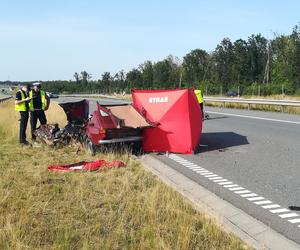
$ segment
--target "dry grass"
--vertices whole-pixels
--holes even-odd
[[[13,110],[12,101],[0,105],[0,249],[172,249],[243,249],[248,248],[241,241],[234,236],[224,232],[210,220],[196,210],[177,193],[159,181],[149,173],[144,171],[142,167],[127,154],[103,155],[99,154],[92,158],[82,150],[76,155],[74,146],[57,149],[44,146],[40,148],[20,147],[17,143],[17,123],[18,115]],[[65,163],[83,160],[91,160],[97,158],[111,159],[116,158],[126,161],[127,167],[120,169],[105,169],[101,171],[89,173],[53,173],[47,171],[47,165],[52,163]],[[64,122],[64,117],[58,107],[53,104],[47,115],[49,121],[55,121]]]

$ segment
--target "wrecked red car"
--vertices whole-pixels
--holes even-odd
[[[76,102],[62,103],[59,104],[65,112],[67,117],[68,123],[60,134],[68,134],[70,137],[83,143],[91,154],[95,154],[98,147],[109,144],[130,143],[139,143],[142,139],[142,133],[144,128],[152,126],[131,104],[115,105],[100,105],[97,101],[97,109],[91,114],[89,114],[89,102],[86,100]]]

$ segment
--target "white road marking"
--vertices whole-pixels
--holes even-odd
[[[242,187],[232,187],[234,188],[229,188],[230,192],[231,191],[244,190],[244,188]]]
[[[193,170],[203,170],[203,168],[196,166],[189,167],[188,165],[189,168]]]
[[[207,175],[214,174],[212,172],[208,172],[206,173],[200,173],[200,175],[206,176]]]
[[[285,208],[280,208],[282,209],[278,209],[270,210],[271,213],[281,213],[287,212],[291,211]]]
[[[239,196],[246,198],[247,197],[253,197],[258,196],[258,195],[254,193],[249,193],[251,194],[243,194]]]
[[[217,184],[221,185],[232,184],[232,182],[228,181],[226,182],[220,182]]]
[[[240,194],[250,193],[252,191],[247,190],[243,190],[241,191],[237,191],[233,193]]]
[[[228,185],[224,185],[225,188],[238,187],[238,185],[236,184],[232,184]]]
[[[193,168],[198,167],[198,166],[193,165],[189,164],[185,164],[185,166],[189,168],[192,168],[195,167]]]
[[[213,180],[222,180],[224,178],[217,176],[219,177],[211,177],[208,179]]]
[[[217,183],[220,182],[224,182],[228,180],[226,179],[222,179],[220,180],[216,180],[212,181]]]
[[[266,198],[262,197],[251,197],[246,199],[250,200],[248,201],[254,201],[263,200]]]
[[[296,213],[287,213],[289,214],[284,214],[278,215],[282,218],[286,218],[297,217],[300,215]]]
[[[300,218],[296,218],[298,219],[294,219],[288,220],[288,221],[294,224],[296,223],[300,223]]]
[[[202,168],[190,168],[191,170],[196,171],[205,170]]]
[[[201,173],[209,172],[210,171],[204,170],[197,170],[194,172]]]
[[[211,177],[215,177],[219,175],[213,174],[210,175],[206,175],[205,177],[207,178]]]
[[[270,204],[273,202],[269,200],[263,200],[265,201],[260,201],[254,202],[255,204],[260,205]]]
[[[273,204],[271,205],[266,205],[261,207],[265,209],[270,209],[282,207],[281,206],[277,204]]]
[[[300,124],[300,122],[295,121],[291,121],[276,119],[266,118],[254,116],[243,115],[227,113],[219,112],[210,111],[206,111],[207,113],[223,115],[226,115],[238,117],[254,119],[270,121],[277,122],[287,123],[294,124]]]

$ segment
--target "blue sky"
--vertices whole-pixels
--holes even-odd
[[[289,34],[294,26],[300,22],[300,1],[242,0],[181,1],[173,0],[150,1],[134,0],[121,1],[65,0],[35,0],[1,0],[0,5],[0,80],[40,80],[71,79],[74,73],[84,70],[92,74],[93,79],[98,79],[104,71],[108,71],[113,74],[122,69],[127,71],[147,60],[158,61],[171,54],[180,58],[193,49],[201,48],[211,52],[224,37],[234,40],[241,38],[245,39],[252,34],[260,33],[267,38],[272,38],[274,33],[281,34]]]

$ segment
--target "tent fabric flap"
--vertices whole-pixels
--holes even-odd
[[[150,121],[159,125],[144,130],[143,148],[145,152],[169,152],[190,154],[194,152],[198,145],[202,129],[202,120],[200,106],[194,93],[193,89],[175,89],[171,90],[132,90],[133,106]]]

